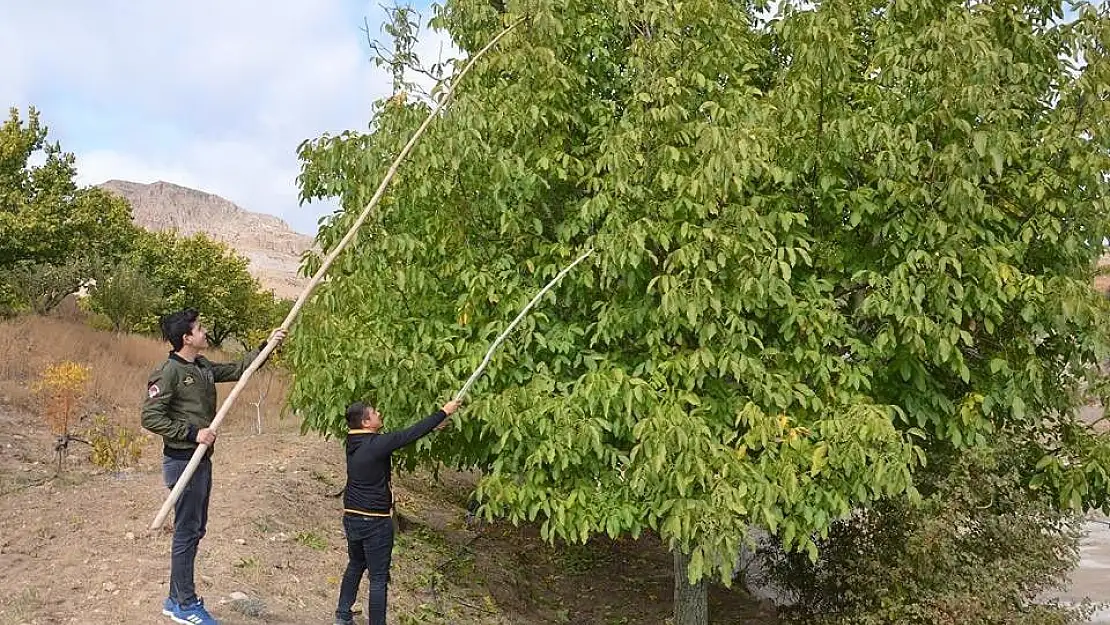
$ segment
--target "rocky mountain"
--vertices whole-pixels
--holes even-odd
[[[313,239],[291,229],[286,222],[274,216],[250,212],[217,195],[161,181],[149,184],[112,180],[97,186],[126,198],[131,204],[135,223],[151,231],[175,230],[186,237],[202,231],[212,238],[226,243],[250,260],[250,270],[266,288],[273,289],[280,297],[295,298],[308,280],[297,275],[301,253],[313,246]]]

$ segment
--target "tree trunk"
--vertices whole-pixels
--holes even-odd
[[[689,585],[687,573],[690,557],[676,548],[674,552],[674,625],[708,625],[708,587],[705,577],[695,585]]]
[[[229,331],[216,327],[208,330],[207,336],[210,347],[220,348],[229,335]]]

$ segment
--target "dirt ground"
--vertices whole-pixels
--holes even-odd
[[[0,624],[33,625],[103,622],[125,625],[170,622],[160,614],[160,602],[167,595],[170,525],[153,532],[146,529],[167,493],[161,482],[159,442],[150,438],[137,465],[116,473],[95,468],[81,444],[72,450],[65,470],[59,473],[54,458],[54,437],[43,424],[40,406],[31,389],[37,371],[50,362],[69,357],[94,368],[88,409],[108,413],[121,423],[136,428],[146,372],[166,352],[158,343],[137,337],[117,337],[59,321],[36,320],[0,324]],[[570,623],[643,625],[665,623],[671,610],[672,577],[670,556],[657,541],[596,541],[587,546],[553,548],[538,539],[534,528],[465,523],[465,499],[474,477],[449,471],[437,480],[426,474],[403,475],[396,483],[402,530],[397,539],[390,593],[391,623],[511,624]],[[346,553],[336,495],[342,485],[342,457],[339,443],[301,435],[293,418],[279,416],[281,380],[262,402],[262,434],[255,432],[256,409],[247,403],[230,417],[216,445],[214,486],[209,525],[197,562],[198,590],[215,616],[226,625],[330,623]],[[743,594],[715,587],[711,594],[711,622],[764,624],[774,622]],[[257,400],[261,381],[244,392],[247,402]],[[358,602],[365,606],[365,581]]]

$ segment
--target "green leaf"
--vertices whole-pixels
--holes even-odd
[[[817,475],[827,464],[828,444],[822,443],[816,446],[811,457],[811,464],[809,472],[811,477]]]
[[[1056,457],[1049,455],[1045,455],[1038,461],[1035,467],[1036,470],[1042,470],[1051,464],[1054,464],[1056,461]]]
[[[1004,161],[1004,156],[1001,151],[992,148],[990,153],[992,160],[994,170],[996,175],[1001,176],[1003,171]]]
[[[987,134],[983,132],[975,132],[973,135],[973,146],[976,153],[979,157],[984,157],[986,154]]]

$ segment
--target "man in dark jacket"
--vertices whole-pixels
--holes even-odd
[[[163,335],[173,348],[166,361],[155,369],[148,380],[147,395],[142,408],[142,427],[164,438],[163,474],[165,485],[172,490],[199,444],[209,445],[208,450],[175,505],[174,527],[169,594],[163,605],[163,613],[175,622],[190,625],[218,625],[195,592],[194,564],[200,539],[205,536],[212,474],[211,456],[216,435],[209,427],[217,411],[216,383],[237,381],[266,344],[248,353],[238,363],[214,363],[199,354],[208,347],[206,331],[198,321],[199,313],[194,309],[187,309],[165,316],[161,321]],[[280,342],[286,334],[281,329],[273,331],[268,340]]]
[[[434,413],[406,429],[390,433],[380,433],[383,423],[382,416],[374,407],[362,402],[351,404],[346,411],[346,419],[349,430],[346,442],[347,479],[344,497],[344,529],[347,537],[349,561],[342,580],[336,616],[336,625],[353,625],[352,608],[356,600],[358,588],[364,572],[369,571],[368,625],[386,625],[387,592],[394,536],[393,515],[393,495],[391,487],[391,461],[393,452],[414,442],[446,424],[445,420],[457,410],[459,403],[452,400]]]

